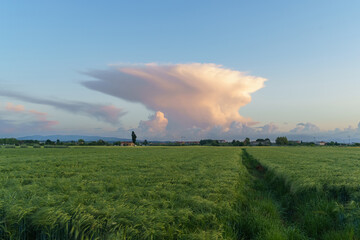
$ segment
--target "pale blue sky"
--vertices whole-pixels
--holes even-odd
[[[82,72],[108,69],[109,64],[132,64],[151,63],[168,64],[191,63],[215,63],[230,69],[269,79],[263,88],[252,94],[252,102],[240,109],[240,114],[259,122],[259,126],[274,123],[283,131],[292,130],[296,124],[310,122],[325,131],[336,128],[355,127],[360,120],[360,67],[360,28],[359,1],[327,1],[57,1],[1,1],[0,6],[0,89],[45,99],[55,99],[59,101],[78,101],[116,106],[127,112],[120,120],[118,125],[92,118],[83,114],[67,112],[60,109],[6,96],[0,96],[0,106],[3,110],[8,102],[22,105],[26,108],[48,113],[47,119],[59,121],[52,132],[63,133],[75,132],[92,134],[115,135],[122,134],[114,130],[120,128],[136,128],[141,120],[145,120],[155,111],[147,110],[141,103],[133,103],[83,87],[80,83],[92,79]],[[5,110],[0,112],[0,119],[22,120],[20,116],[9,116]],[[0,132],[0,136],[5,136],[9,133]],[[24,135],[15,131],[14,135]],[[39,134],[46,134],[46,129]]]

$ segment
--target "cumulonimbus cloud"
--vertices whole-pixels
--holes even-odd
[[[68,112],[80,114],[92,117],[98,120],[106,122],[113,124],[119,124],[119,118],[127,113],[123,111],[123,110],[112,105],[95,104],[76,101],[65,101],[45,99],[37,97],[29,96],[25,94],[18,93],[9,91],[0,90],[0,96],[4,96],[16,99],[27,102],[44,105],[51,106]],[[7,106],[10,108],[20,110],[18,106]]]
[[[83,82],[83,85],[90,89],[105,93],[129,101],[142,103],[148,108],[155,112],[159,111],[165,114],[169,123],[167,128],[186,128],[199,127],[204,129],[219,126],[227,127],[233,122],[250,122],[250,119],[242,117],[239,113],[239,109],[250,102],[251,98],[250,94],[262,88],[266,79],[259,77],[254,77],[238,71],[227,69],[219,65],[209,64],[192,63],[188,64],[160,65],[152,64],[129,66],[114,66],[107,70],[99,71],[91,71],[86,74],[92,77],[96,80]]]

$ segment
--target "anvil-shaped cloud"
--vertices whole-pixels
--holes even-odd
[[[238,71],[227,69],[219,65],[211,64],[192,63],[188,64],[160,65],[152,64],[129,66],[114,66],[108,70],[87,72],[87,74],[97,80],[84,82],[83,85],[91,89],[123,99],[144,104],[147,108],[156,112],[160,111],[168,120],[167,129],[199,127],[203,129],[207,129],[216,126],[228,127],[233,122],[251,122],[251,120],[243,117],[239,114],[239,109],[250,102],[251,98],[250,94],[262,88],[266,79],[259,77],[254,77]]]

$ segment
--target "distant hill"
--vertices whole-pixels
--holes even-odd
[[[91,141],[97,141],[101,139],[107,142],[126,141],[131,141],[131,139],[120,138],[112,137],[91,136],[77,135],[50,135],[46,136],[38,135],[34,135],[32,136],[19,137],[16,139],[21,140],[32,140],[45,141],[48,139],[52,140],[50,141],[55,141],[58,139],[63,142],[76,141],[80,139],[83,139],[88,142]]]

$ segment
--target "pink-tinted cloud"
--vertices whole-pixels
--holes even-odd
[[[37,97],[29,96],[25,94],[18,93],[10,91],[0,90],[0,96],[4,96],[9,97],[23,101],[38,104],[50,106],[69,112],[77,114],[85,115],[97,119],[97,120],[107,122],[115,125],[119,124],[119,118],[126,114],[123,110],[112,105],[95,104],[83,102],[75,101],[70,101],[49,99],[45,99]],[[21,110],[21,105],[13,106],[15,105],[10,105],[8,110]]]
[[[41,112],[34,110],[29,110],[28,112],[35,115],[43,117],[48,115],[46,114],[48,113]]]
[[[19,120],[10,120],[0,119],[2,123],[0,129],[0,133],[6,133],[4,134],[15,133],[22,133],[20,132],[26,133],[32,131],[38,131],[51,130],[51,128],[60,123],[57,121],[47,119],[47,113],[41,112],[34,110],[26,110],[23,105],[16,105],[12,103],[7,103],[5,109],[8,113],[6,115],[10,117],[14,117]]]
[[[227,69],[219,65],[211,64],[206,64],[194,63],[192,64],[160,65],[152,64],[127,67],[114,67],[108,70],[102,71],[93,71],[87,74],[97,79],[93,81],[84,82],[83,85],[91,89],[134,102],[140,102],[153,111],[159,111],[165,114],[168,120],[168,129],[189,128],[198,127],[206,129],[218,126],[228,127],[234,121],[245,123],[251,121],[250,119],[243,117],[239,114],[239,109],[250,102],[251,98],[250,94],[262,88],[266,79],[259,77],[254,77],[238,71]]]
[[[112,105],[105,105],[101,106],[98,106],[98,107],[91,110],[88,112],[93,116],[98,116],[98,118],[102,119],[106,119],[107,122],[114,124],[118,124],[119,122],[119,118],[125,114],[123,110]]]
[[[24,106],[22,105],[16,105],[12,103],[8,102],[6,105],[6,110],[10,111],[21,112],[25,110]]]
[[[159,111],[153,115],[149,117],[149,120],[145,121],[141,121],[139,124],[139,129],[141,129],[143,133],[158,134],[163,134],[165,131],[168,124],[168,119],[163,115],[165,114]]]
[[[39,123],[41,123],[42,128],[47,129],[48,129],[54,126],[59,124],[59,122],[58,121],[48,120],[47,117],[47,113],[40,112],[35,110],[29,110],[28,113],[33,115],[37,119]]]

